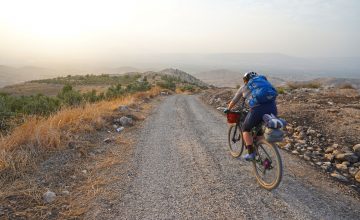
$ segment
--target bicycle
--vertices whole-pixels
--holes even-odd
[[[253,145],[255,149],[256,155],[255,160],[251,161],[253,165],[255,176],[259,184],[264,188],[268,190],[272,190],[276,188],[280,183],[282,178],[283,170],[282,164],[282,160],[280,155],[276,144],[266,141],[263,136],[265,127],[261,124],[252,130],[253,141],[254,139]],[[231,111],[227,113],[227,118],[229,123],[231,123],[228,133],[228,143],[230,150],[231,155],[235,158],[240,157],[244,150],[245,146],[242,135],[242,125],[246,116],[249,111],[246,109],[239,111]],[[272,172],[274,172],[274,177],[270,179],[268,174]]]

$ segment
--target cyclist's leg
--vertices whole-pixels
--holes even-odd
[[[251,160],[255,158],[255,154],[253,146],[253,139],[252,135],[251,130],[260,123],[261,123],[261,111],[258,109],[252,109],[248,114],[245,119],[243,125],[242,129],[243,131],[243,135],[245,143],[246,148],[248,152],[249,153],[245,155],[245,159],[247,160]]]

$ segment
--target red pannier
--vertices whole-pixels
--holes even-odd
[[[228,123],[237,123],[240,118],[240,114],[238,113],[234,113],[230,112],[228,113],[227,114],[227,119]]]

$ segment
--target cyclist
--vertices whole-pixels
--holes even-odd
[[[246,117],[242,126],[243,136],[248,153],[244,156],[245,160],[250,161],[255,159],[256,154],[253,147],[253,138],[251,132],[252,129],[257,126],[262,122],[262,118],[264,114],[272,114],[277,115],[277,109],[275,100],[277,95],[277,93],[273,86],[270,83],[265,76],[259,75],[255,72],[246,72],[243,77],[244,85],[240,87],[224,112],[227,113],[242,99],[243,107],[245,103],[250,109],[250,110]]]

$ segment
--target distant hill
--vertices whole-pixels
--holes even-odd
[[[226,69],[218,69],[214,70],[204,72],[201,72],[194,75],[199,78],[201,80],[209,84],[214,85],[218,87],[235,87],[235,86],[243,83],[242,78],[242,77],[244,73],[239,71],[234,71]],[[286,81],[278,77],[275,77],[271,75],[267,74],[265,74],[272,83],[276,85],[282,85],[286,83]]]
[[[0,92],[4,92],[10,94],[18,96],[25,95],[33,95],[41,93],[50,96],[56,96],[64,85],[70,84],[77,90],[83,92],[87,92],[93,89],[102,92],[106,91],[111,85],[115,86],[120,84],[124,87],[130,84],[139,83],[147,83],[150,85],[157,85],[164,88],[175,90],[176,88],[188,90],[197,89],[208,86],[209,85],[193,76],[181,70],[168,68],[158,72],[153,71],[141,72],[131,72],[120,74],[104,74],[72,75],[60,76],[37,80],[31,80],[21,83],[17,83],[14,85],[7,85],[0,89]]]
[[[2,65],[0,67],[0,88],[4,86],[23,82],[36,79],[42,79],[46,78],[53,77],[56,75],[56,71],[49,69],[32,66],[25,66],[20,68],[16,68]]]
[[[201,86],[207,86],[209,85],[199,79],[183,71],[178,69],[169,68],[158,72],[161,74],[163,74],[172,76],[180,78],[180,79],[189,83],[192,83]]]
[[[139,68],[148,69],[149,67],[157,69],[161,69],[167,66],[171,66],[185,71],[196,76],[197,73],[220,69],[225,69],[242,72],[251,71],[261,72],[287,80],[308,80],[323,77],[360,78],[360,57],[329,57],[325,58],[317,57],[299,57],[276,53],[216,53],[212,54],[190,53],[179,54],[175,53],[171,54],[153,54],[135,55],[130,60],[137,60],[135,61],[128,61],[128,65],[135,66]]]
[[[21,83],[28,81],[35,80],[45,79],[62,76],[71,75],[99,74],[103,73],[112,74],[122,74],[130,72],[138,72],[143,70],[128,66],[113,68],[90,68],[85,70],[83,69],[70,68],[58,69],[57,70],[53,69],[39,67],[33,66],[26,66],[18,68],[2,65],[0,65],[0,88],[10,85]]]

